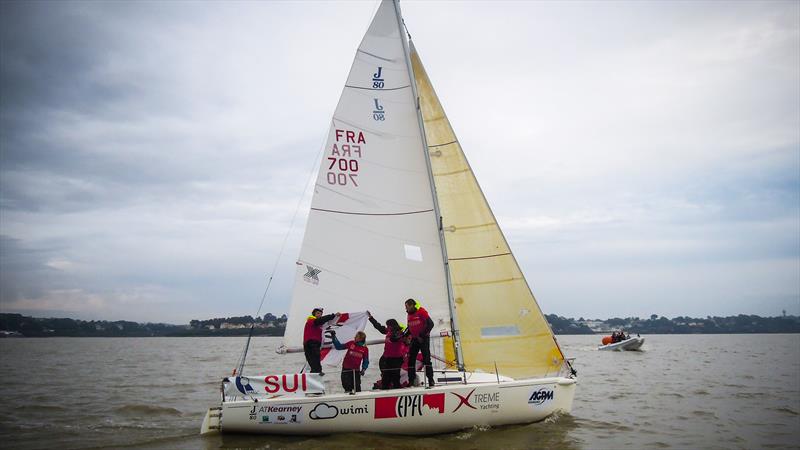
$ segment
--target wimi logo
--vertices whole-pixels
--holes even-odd
[[[548,401],[553,400],[554,396],[554,392],[552,388],[541,388],[534,391],[529,398],[528,403],[535,405],[539,405],[543,404]]]

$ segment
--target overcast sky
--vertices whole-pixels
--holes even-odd
[[[800,2],[423,2],[402,2],[406,23],[462,145],[544,312],[575,317],[711,315],[800,313]],[[187,323],[189,319],[254,314],[324,139],[356,49],[378,2],[0,2],[0,13],[0,311],[40,316]],[[285,313],[309,198],[304,199],[263,312]]]

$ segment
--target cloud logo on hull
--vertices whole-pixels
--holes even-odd
[[[336,406],[329,405],[326,403],[321,403],[316,405],[310,413],[310,418],[314,420],[331,419],[337,417],[339,412]]]

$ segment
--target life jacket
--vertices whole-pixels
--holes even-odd
[[[407,353],[407,348],[402,337],[396,341],[392,343],[391,338],[396,330],[388,329],[385,336],[385,343],[383,356],[388,358],[392,358],[403,357],[403,355]]]
[[[424,331],[426,327],[427,320],[429,317],[429,315],[425,309],[426,308],[418,307],[417,311],[413,313],[408,314],[407,320],[408,324],[409,334],[413,337],[420,337]]]
[[[360,370],[364,358],[368,358],[368,349],[366,345],[362,346],[355,343],[355,341],[350,341],[345,344],[347,351],[344,357],[342,368],[345,369],[351,369]]]
[[[313,341],[322,342],[322,326],[318,326],[314,325],[314,321],[317,319],[314,315],[308,316],[304,329],[303,342],[304,344],[309,341]]]

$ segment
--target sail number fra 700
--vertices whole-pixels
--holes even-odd
[[[362,156],[363,147],[366,143],[363,132],[347,130],[335,129],[335,142],[331,149],[330,154],[327,158],[329,165],[326,177],[328,184],[345,186],[350,185],[358,187],[357,179],[359,168],[359,160]]]

